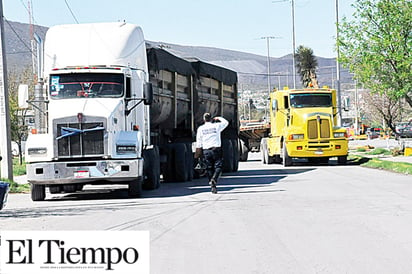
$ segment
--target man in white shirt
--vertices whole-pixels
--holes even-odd
[[[216,183],[219,177],[222,172],[223,162],[223,155],[221,145],[221,132],[228,126],[229,122],[222,117],[215,117],[213,120],[210,113],[205,113],[203,117],[205,123],[198,128],[196,136],[196,145],[197,151],[202,148],[205,162],[207,166],[207,172],[210,184],[212,189],[212,193],[217,193]],[[197,152],[195,156],[197,158],[201,156]]]

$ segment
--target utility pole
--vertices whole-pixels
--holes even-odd
[[[338,126],[342,126],[342,115],[341,100],[341,96],[340,75],[340,67],[339,60],[340,56],[339,43],[339,9],[338,0],[335,0],[336,8],[336,37],[337,51],[336,68],[336,72],[337,76],[336,81],[337,96],[338,112],[338,120]]]
[[[291,1],[292,11],[292,37],[293,43],[292,41],[293,47],[293,52],[292,56],[293,62],[293,66],[292,70],[293,76],[293,84],[294,90],[296,87],[296,72],[295,55],[296,48],[295,31],[295,19],[294,4],[294,0]]]
[[[292,17],[292,45],[293,49],[292,54],[292,70],[293,86],[294,90],[296,87],[296,73],[295,54],[296,43],[295,34],[295,14],[294,9],[295,5],[294,4],[294,0],[291,0],[291,7]],[[272,3],[277,3],[286,2],[290,1],[290,0],[279,0],[277,1],[272,1]]]
[[[13,180],[12,164],[11,145],[11,135],[9,107],[7,79],[7,70],[5,50],[3,6],[2,0],[0,0],[0,155],[4,158],[0,162],[0,176],[9,180]]]

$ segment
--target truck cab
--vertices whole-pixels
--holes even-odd
[[[293,90],[285,89],[281,91],[277,90],[270,93],[270,130],[269,137],[262,140],[262,145],[263,161],[267,163],[276,162],[280,163],[283,159],[283,164],[286,166],[292,165],[292,158],[305,158],[311,161],[327,162],[330,157],[338,157],[338,163],[345,163],[347,158],[348,150],[348,142],[346,136],[346,129],[342,128],[337,125],[337,119],[336,90],[325,88],[307,88]]]

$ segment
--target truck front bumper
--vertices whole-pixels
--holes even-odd
[[[125,160],[110,160],[88,161],[47,162],[26,164],[27,174],[27,180],[29,183],[49,185],[60,184],[70,184],[77,183],[82,184],[89,183],[87,184],[99,183],[99,181],[118,182],[125,182],[133,180],[140,176],[143,176],[143,159],[135,159]]]
[[[312,142],[302,141],[290,141],[286,142],[287,151],[289,156],[293,158],[308,158],[315,157],[313,158],[327,157],[348,156],[348,140],[334,139],[327,141]]]

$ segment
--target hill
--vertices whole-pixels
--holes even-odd
[[[237,72],[239,77],[239,90],[267,90],[267,56],[256,55],[254,54],[217,48],[197,46],[187,46],[161,42],[146,41],[153,46],[162,47],[175,55],[187,58],[195,58],[231,69]],[[31,66],[32,62],[32,58],[30,42],[30,25],[18,22],[6,21],[5,24],[6,49],[7,63],[9,69],[20,70],[26,66]],[[270,62],[271,76],[270,78],[271,86],[281,87],[286,86],[293,86],[292,76],[292,54],[290,54],[279,58],[271,57]],[[335,58],[327,58],[317,57],[319,66],[318,75],[320,85],[328,85],[333,87],[336,71],[336,62]],[[48,27],[33,25],[33,31],[43,39]],[[350,75],[347,71],[342,71],[341,76],[341,83],[352,83]],[[297,76],[296,81],[298,88],[300,85],[300,80]]]

